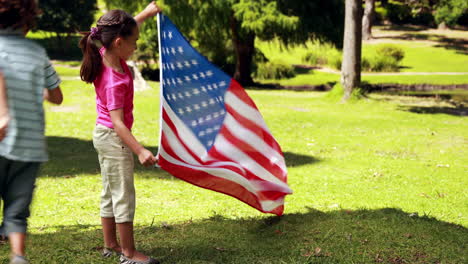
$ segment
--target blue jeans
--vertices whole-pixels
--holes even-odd
[[[3,202],[3,216],[2,223],[0,227],[0,235],[8,236],[11,232],[26,233],[27,229],[27,219],[30,215],[30,211],[29,209],[32,199],[33,193],[35,186],[35,181],[39,171],[40,163],[38,162],[26,162],[10,160],[1,156],[0,157],[0,197]]]

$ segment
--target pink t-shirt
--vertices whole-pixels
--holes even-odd
[[[124,116],[124,123],[129,130],[131,130],[134,120],[133,115],[133,104],[134,90],[132,74],[125,61],[121,60],[121,64],[125,73],[121,73],[114,70],[113,69],[102,64],[102,70],[94,82],[96,94],[97,124],[101,124],[110,128],[114,128],[110,116],[110,111],[122,108]]]

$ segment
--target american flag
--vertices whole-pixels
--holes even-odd
[[[232,196],[263,212],[282,215],[284,210],[284,197],[292,192],[287,183],[287,169],[280,147],[269,131],[260,113],[252,100],[238,83],[211,63],[191,46],[166,15],[158,14],[158,21],[160,58],[161,110],[161,128],[158,155],[158,165],[174,176],[197,186]]]

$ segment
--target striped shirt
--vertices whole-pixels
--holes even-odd
[[[8,159],[29,162],[43,162],[48,160],[48,156],[46,148],[45,131],[45,122],[43,104],[43,89],[46,88],[51,90],[57,88],[61,82],[49,60],[44,48],[31,40],[27,39],[19,31],[4,30],[0,30],[0,70],[4,76],[6,84],[9,113],[11,119],[9,123],[6,137],[0,143],[0,155]]]

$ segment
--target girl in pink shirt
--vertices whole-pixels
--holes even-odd
[[[96,95],[96,107],[98,116],[93,134],[93,143],[99,158],[103,185],[100,210],[104,241],[103,256],[120,255],[120,264],[144,264],[159,263],[158,261],[139,252],[135,248],[133,232],[133,223],[135,208],[135,191],[133,179],[133,153],[137,155],[141,164],[145,166],[154,165],[157,161],[154,155],[140,144],[131,133],[133,122],[133,79],[130,71],[125,62],[137,48],[136,43],[139,36],[138,26],[146,19],[155,15],[160,12],[160,8],[153,1],[144,10],[134,18],[122,10],[113,10],[102,16],[97,23],[97,27],[86,33],[80,42],[80,47],[83,53],[83,60],[80,72],[82,81],[94,84]],[[120,239],[120,246],[117,240],[116,233],[118,228]]]

